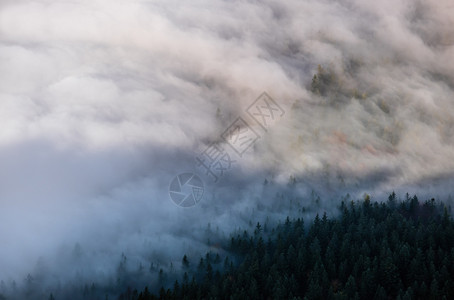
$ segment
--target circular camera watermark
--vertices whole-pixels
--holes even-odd
[[[196,175],[192,173],[182,173],[173,178],[170,184],[169,189],[169,195],[173,202],[179,206],[184,207],[190,207],[196,205],[202,199],[204,192],[204,185],[201,179]]]

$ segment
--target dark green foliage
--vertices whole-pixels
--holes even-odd
[[[332,219],[317,215],[307,230],[302,219],[287,220],[266,234],[258,222],[252,235],[245,231],[230,239],[230,257],[221,258],[210,253],[200,260],[190,282],[186,273],[181,283],[175,282],[173,289],[161,289],[158,295],[152,296],[146,288],[137,299],[345,299],[454,299],[454,224],[446,208],[432,200],[420,203],[417,197],[407,196],[405,201],[398,203],[393,192],[386,203],[372,203],[369,197],[363,202],[342,203],[340,217]],[[183,263],[188,259],[185,255]]]
[[[351,92],[344,87],[343,88],[341,77],[335,73],[333,68],[331,68],[332,66],[325,68],[318,64],[317,73],[313,76],[311,84],[311,90],[314,94],[322,96],[328,96],[337,97],[344,94],[350,96]],[[360,94],[357,89],[353,91],[353,96],[359,99],[367,97],[365,94]]]

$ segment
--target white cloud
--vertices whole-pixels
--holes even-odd
[[[25,1],[2,1],[0,8],[0,204],[1,231],[0,270],[11,270],[5,277],[24,273],[40,254],[51,256],[61,244],[80,242],[94,254],[107,246],[96,241],[101,235],[109,245],[110,263],[126,248],[140,250],[145,240],[162,238],[161,243],[177,243],[174,232],[198,230],[211,220],[229,231],[233,225],[220,223],[234,215],[243,220],[235,213],[255,207],[256,202],[273,203],[275,194],[262,192],[264,177],[284,185],[290,174],[299,179],[298,193],[304,196],[313,189],[327,197],[348,192],[360,195],[364,190],[381,193],[408,188],[424,193],[425,187],[434,187],[434,178],[440,178],[440,195],[445,196],[453,191],[445,183],[452,179],[454,167],[454,101],[453,8],[449,1],[285,1],[109,1],[105,0],[47,1]],[[210,186],[203,203],[191,210],[179,210],[167,197],[168,182],[179,172],[194,169],[194,157],[208,142],[217,138],[264,90],[287,110],[282,120],[267,133],[260,131],[261,139],[220,184]],[[308,91],[318,64],[335,71],[342,94],[320,97]],[[219,107],[222,117],[215,116]]]

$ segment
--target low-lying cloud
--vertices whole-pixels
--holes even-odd
[[[207,222],[227,233],[247,224],[249,216],[285,215],[289,213],[285,208],[290,198],[307,207],[314,206],[316,196],[319,209],[333,211],[342,195],[350,193],[356,197],[368,192],[377,198],[392,191],[415,193],[448,201],[454,173],[454,7],[449,1],[292,1],[131,1],[81,0],[73,1],[3,1],[0,5],[0,243],[0,280],[21,279],[36,268],[64,281],[76,278],[108,278],[123,252],[139,263],[180,258],[184,252],[195,252],[208,246],[204,234]],[[266,132],[247,117],[261,137],[243,157],[236,157],[237,165],[216,184],[205,176],[206,189],[203,201],[191,209],[179,208],[170,201],[167,193],[169,181],[180,172],[204,172],[196,167],[195,157],[213,141],[222,141],[220,135],[239,116],[247,116],[245,110],[265,90],[285,111],[285,115]],[[77,243],[82,249],[78,256],[85,263],[74,263],[72,254]]]

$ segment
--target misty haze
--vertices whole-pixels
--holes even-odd
[[[11,299],[340,299],[454,299],[454,224],[452,212],[454,189],[454,3],[450,0],[282,0],[201,0],[187,1],[165,0],[0,0],[0,300]]]

